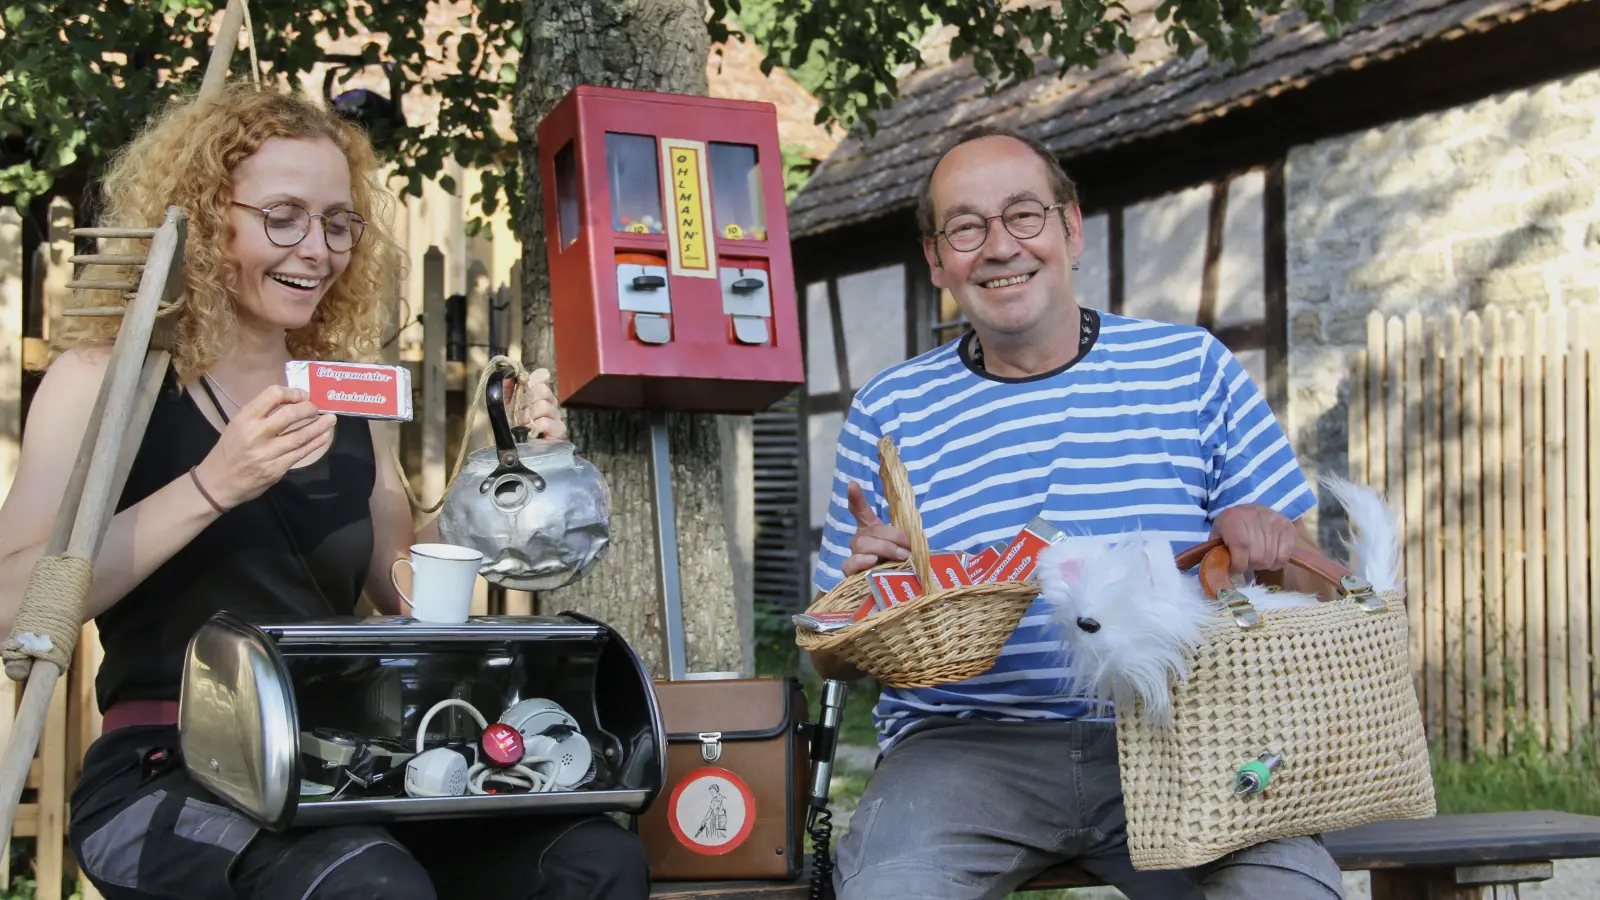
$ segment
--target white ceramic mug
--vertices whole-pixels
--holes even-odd
[[[441,543],[427,543],[410,546],[410,558],[398,558],[391,566],[391,579],[402,600],[411,608],[412,616],[419,621],[456,624],[468,621],[475,583],[483,557],[478,551],[465,547]],[[412,570],[412,596],[407,596],[396,578],[395,566],[406,564]]]

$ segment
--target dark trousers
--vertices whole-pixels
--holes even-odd
[[[424,900],[493,897],[515,900],[644,900],[649,894],[648,868],[639,839],[606,816],[471,819],[297,829],[279,833],[264,830],[192,780],[180,763],[162,767],[149,761],[150,748],[166,748],[175,761],[178,742],[175,727],[122,728],[97,740],[86,755],[84,776],[72,793],[68,838],[83,871],[107,900]]]

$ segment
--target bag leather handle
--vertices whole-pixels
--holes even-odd
[[[1219,537],[1188,548],[1177,555],[1176,564],[1179,571],[1186,571],[1199,565],[1201,586],[1209,599],[1216,599],[1221,591],[1232,587],[1231,554]],[[1297,546],[1291,554],[1290,563],[1320,577],[1342,593],[1344,589],[1343,579],[1353,573],[1348,568],[1311,548]]]

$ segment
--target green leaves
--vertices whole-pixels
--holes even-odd
[[[196,91],[211,53],[211,28],[226,0],[9,0],[0,24],[0,138],[6,141],[0,167],[0,202],[28,203],[65,176],[93,176],[153,112],[176,93]],[[494,49],[522,46],[521,9],[518,0],[483,0],[452,22],[453,32],[441,43],[425,42],[427,0],[250,0],[259,57],[268,75],[310,73],[326,59],[322,47],[331,41],[357,39],[368,76],[384,74],[383,64],[393,64],[412,93],[406,111],[414,114],[417,95],[438,110],[437,123],[425,131],[415,126],[398,129],[383,151],[399,172],[401,193],[419,195],[426,179],[436,177],[451,158],[465,167],[499,171],[517,166],[516,154],[492,128],[497,112],[510,102],[517,66]],[[234,55],[232,77],[248,77],[249,54],[242,47]],[[348,89],[351,71],[336,76],[333,93]],[[492,196],[490,202],[520,207],[518,196]],[[488,183],[502,191],[516,180],[502,177]],[[177,80],[169,73],[188,70]]]
[[[211,27],[224,0],[8,0],[0,25],[0,198],[24,204],[66,175],[92,176],[174,92],[195,90],[210,56]],[[876,115],[896,101],[899,79],[924,63],[924,43],[938,33],[947,37],[950,58],[967,58],[995,92],[1034,75],[1042,59],[1057,71],[1096,66],[1106,54],[1134,52],[1128,10],[1117,0],[1065,0],[1033,5],[1000,0],[710,0],[707,27],[714,43],[741,31],[763,49],[762,72],[781,66],[821,101],[815,121],[876,131]],[[384,151],[397,168],[405,194],[419,195],[425,180],[440,176],[447,160],[487,172],[479,199],[485,209],[521,215],[521,175],[515,150],[493,128],[496,115],[508,110],[519,75],[515,57],[524,45],[521,0],[479,0],[436,41],[426,41],[426,0],[250,0],[260,59],[269,75],[308,73],[323,61],[327,42],[357,40],[364,61],[394,65],[405,85],[439,113],[427,131],[414,125],[398,129]],[[1203,49],[1216,60],[1243,63],[1260,35],[1260,19],[1291,8],[1291,0],[1163,0],[1155,12],[1165,40],[1186,57]],[[1369,0],[1292,0],[1292,7],[1331,32],[1354,19]],[[240,50],[233,60],[235,78],[247,75],[248,54]],[[188,70],[178,82],[168,73]]]
[[[869,134],[875,132],[874,115],[894,104],[898,77],[925,63],[920,43],[941,26],[948,29],[948,57],[969,60],[975,72],[987,79],[990,94],[1034,76],[1040,59],[1050,61],[1057,73],[1096,66],[1109,53],[1133,54],[1137,42],[1129,30],[1130,12],[1119,0],[1059,0],[1039,5],[993,0],[746,0],[739,10],[728,0],[711,0],[709,27],[715,41],[725,32],[724,17],[729,16],[766,51],[763,72],[782,64],[821,100],[817,124],[862,125]],[[1283,12],[1286,0],[1164,0],[1155,12],[1165,41],[1186,58],[1204,49],[1214,60],[1243,65],[1261,34],[1260,19]],[[1309,18],[1331,31],[1353,20],[1371,0],[1294,0]]]

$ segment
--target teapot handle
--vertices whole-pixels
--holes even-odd
[[[510,427],[506,408],[504,383],[507,374],[504,369],[496,368],[486,381],[486,405],[496,446],[498,465],[480,484],[480,492],[487,492],[501,476],[516,472],[527,475],[535,491],[543,491],[546,486],[544,477],[522,465],[517,448],[518,438]],[[522,432],[525,440],[527,429],[519,428],[516,432]]]
[[[516,459],[516,440],[509,425],[504,384],[507,373],[504,369],[498,368],[490,374],[486,384],[486,406],[498,455],[503,466]]]
[[[486,397],[492,429],[495,437],[497,449],[503,453],[507,448],[514,448],[515,444],[529,441],[532,429],[528,426],[518,426],[510,429],[510,441],[505,439],[504,428],[508,421],[504,398],[504,381],[507,373],[502,369],[497,369],[491,376],[486,388]]]

